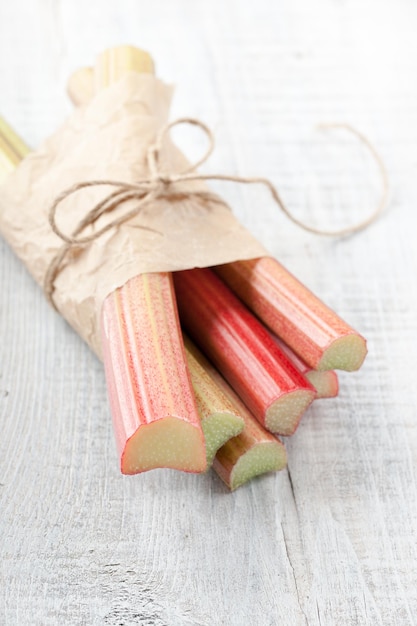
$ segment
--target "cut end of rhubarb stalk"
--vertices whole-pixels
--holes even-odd
[[[166,417],[152,423],[141,425],[127,442],[121,459],[121,470],[123,474],[135,474],[158,468],[164,468],[181,469],[187,472],[204,472],[206,468],[206,463],[203,444],[200,431],[190,423],[173,417]]]
[[[230,489],[234,490],[255,477],[268,472],[278,471],[284,468],[287,462],[286,452],[284,447],[271,442],[266,443],[261,443],[253,447],[238,460],[231,474],[230,485]]]
[[[206,448],[207,465],[208,469],[212,464],[216,453],[229,439],[238,435],[242,432],[244,423],[241,417],[227,413],[214,413],[202,421],[202,427],[204,435]]]
[[[154,65],[152,57],[145,51],[129,45],[124,45],[107,49],[98,56],[95,67],[94,76],[96,88],[102,89],[121,79],[130,71],[143,74],[154,74]]]
[[[315,388],[317,393],[316,399],[329,398],[333,398],[338,395],[339,389],[338,377],[335,371],[331,370],[325,371],[319,371],[311,370],[304,375]]]
[[[331,370],[336,369],[348,371],[355,371],[360,368],[367,354],[367,348],[365,339],[361,336],[357,334],[350,334],[333,341],[331,345],[325,351],[317,366],[317,370]]]
[[[271,432],[287,436],[292,435],[296,429],[303,413],[313,400],[315,396],[314,391],[304,390],[296,390],[285,394],[269,406],[266,412],[265,421],[265,427]]]
[[[76,70],[72,73],[67,83],[67,92],[69,97],[74,105],[79,106],[86,105],[93,99],[94,93],[94,71],[92,67],[84,67]]]

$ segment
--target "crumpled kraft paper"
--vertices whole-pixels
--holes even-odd
[[[0,189],[0,232],[23,262],[38,283],[42,286],[48,266],[64,242],[49,227],[48,216],[52,202],[62,191],[75,183],[91,180],[104,179],[132,182],[147,177],[146,153],[158,130],[167,122],[173,89],[152,76],[131,73],[96,96],[88,106],[75,111],[54,135],[45,141],[40,149],[26,157]],[[100,325],[99,320],[102,303],[107,295],[136,275],[146,272],[171,271],[208,266],[267,255],[266,251],[236,219],[227,207],[214,203],[206,204],[194,196],[177,202],[159,199],[144,207],[134,219],[108,232],[85,247],[72,249],[55,282],[54,302],[62,315],[100,357],[101,353]],[[57,223],[64,232],[70,234],[90,209],[114,188],[95,187],[80,191],[65,200],[58,210]],[[167,139],[161,153],[162,170],[166,172],[181,172],[187,165],[187,161],[178,149]],[[176,185],[176,190],[206,189],[200,180]],[[99,228],[113,216],[103,216],[94,228]],[[132,200],[120,210],[130,210],[136,201]]]

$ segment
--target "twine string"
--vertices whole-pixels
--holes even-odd
[[[116,228],[135,217],[147,205],[158,199],[164,198],[173,201],[183,198],[197,198],[207,203],[213,202],[230,208],[217,194],[208,191],[195,189],[181,190],[175,189],[175,184],[180,182],[213,180],[233,182],[244,184],[259,184],[268,188],[274,201],[285,215],[294,223],[306,231],[320,235],[335,237],[349,235],[364,229],[377,219],[386,206],[389,193],[388,177],[384,163],[375,148],[366,137],[348,124],[330,124],[320,125],[321,129],[341,128],[349,131],[365,145],[378,166],[382,182],[382,193],[375,208],[368,217],[354,225],[337,230],[325,230],[311,226],[293,215],[281,198],[276,188],[269,179],[261,177],[247,177],[225,174],[202,174],[196,171],[198,167],[207,161],[215,146],[214,136],[209,127],[199,120],[187,117],[175,120],[162,127],[156,137],[155,143],[149,146],[146,157],[149,176],[133,183],[111,180],[93,180],[77,183],[66,189],[56,197],[50,208],[49,221],[52,230],[64,243],[51,262],[45,275],[44,288],[46,296],[51,304],[56,308],[53,297],[55,280],[70,250],[76,247],[84,246],[99,238],[111,229]],[[177,173],[165,173],[160,170],[160,155],[163,143],[170,129],[181,124],[193,125],[201,129],[208,139],[208,146],[202,157],[185,169]],[[71,235],[67,235],[57,224],[56,219],[57,210],[65,199],[85,188],[107,186],[115,188],[92,208],[80,221]],[[87,235],[82,235],[87,227],[94,226],[99,218],[114,211],[130,200],[137,200],[134,208],[110,220],[102,227]],[[140,226],[143,230],[154,231],[148,227]]]

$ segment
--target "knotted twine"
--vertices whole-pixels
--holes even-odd
[[[382,180],[382,194],[373,212],[366,218],[355,225],[337,230],[325,230],[313,227],[295,217],[286,206],[275,187],[270,180],[262,177],[247,177],[225,174],[202,174],[196,171],[198,167],[207,161],[215,147],[214,135],[207,125],[197,119],[187,117],[175,120],[163,126],[157,134],[155,142],[149,146],[146,155],[149,176],[133,183],[105,179],[101,180],[93,180],[77,183],[66,189],[56,197],[49,211],[49,222],[52,230],[64,243],[50,264],[45,276],[44,289],[48,301],[56,308],[53,297],[55,280],[69,251],[74,247],[85,246],[97,239],[112,228],[117,228],[140,213],[144,206],[162,198],[173,201],[183,198],[197,198],[207,203],[213,202],[229,208],[225,201],[216,194],[202,190],[175,190],[175,184],[179,182],[213,180],[235,182],[245,184],[260,184],[268,188],[274,201],[284,214],[294,223],[306,231],[323,236],[339,237],[349,235],[362,230],[375,221],[386,205],[389,192],[388,177],[384,163],[376,150],[366,137],[348,124],[323,124],[320,128],[342,128],[354,134],[368,149],[378,165]],[[186,124],[198,127],[204,132],[208,140],[208,147],[200,159],[180,173],[167,173],[160,170],[159,159],[164,140],[170,129],[181,124]],[[70,236],[66,234],[57,226],[56,219],[57,209],[65,199],[83,189],[97,186],[108,186],[117,188],[95,205],[78,224]],[[102,215],[112,212],[130,200],[138,201],[133,209],[111,220],[101,228],[88,235],[81,235],[88,226],[93,226]]]

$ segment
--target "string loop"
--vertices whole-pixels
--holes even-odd
[[[195,197],[208,203],[213,202],[227,207],[226,203],[216,194],[202,190],[184,190],[179,193],[174,188],[175,183],[190,181],[218,180],[248,184],[260,184],[268,188],[274,201],[288,218],[298,226],[311,233],[328,236],[344,236],[364,229],[377,218],[386,206],[389,190],[387,173],[383,162],[376,150],[366,137],[347,124],[332,124],[320,125],[324,128],[343,128],[351,132],[366,146],[378,165],[383,185],[382,195],[375,209],[370,216],[355,225],[338,230],[328,231],[310,226],[293,215],[282,200],[276,188],[269,179],[258,177],[246,177],[224,174],[202,174],[197,172],[198,167],[206,162],[214,150],[215,142],[213,134],[209,127],[200,120],[184,116],[163,126],[159,131],[154,142],[147,150],[146,158],[149,176],[134,183],[111,180],[93,180],[77,183],[66,189],[56,197],[50,208],[49,221],[52,230],[64,243],[52,261],[46,273],[44,284],[45,293],[50,303],[56,308],[53,298],[55,280],[69,251],[76,246],[84,246],[99,238],[111,229],[119,226],[135,217],[145,206],[163,197],[174,202],[179,197]],[[208,147],[201,158],[182,171],[175,173],[163,172],[160,168],[160,154],[165,138],[172,128],[182,124],[197,126],[208,138]],[[84,188],[106,186],[116,188],[92,208],[79,223],[71,235],[67,235],[57,224],[56,219],[57,210],[64,200]],[[99,218],[120,208],[129,200],[137,200],[134,208],[114,218],[102,227],[87,235],[81,235],[88,226],[94,226]],[[146,227],[140,227],[146,230],[153,230]]]

